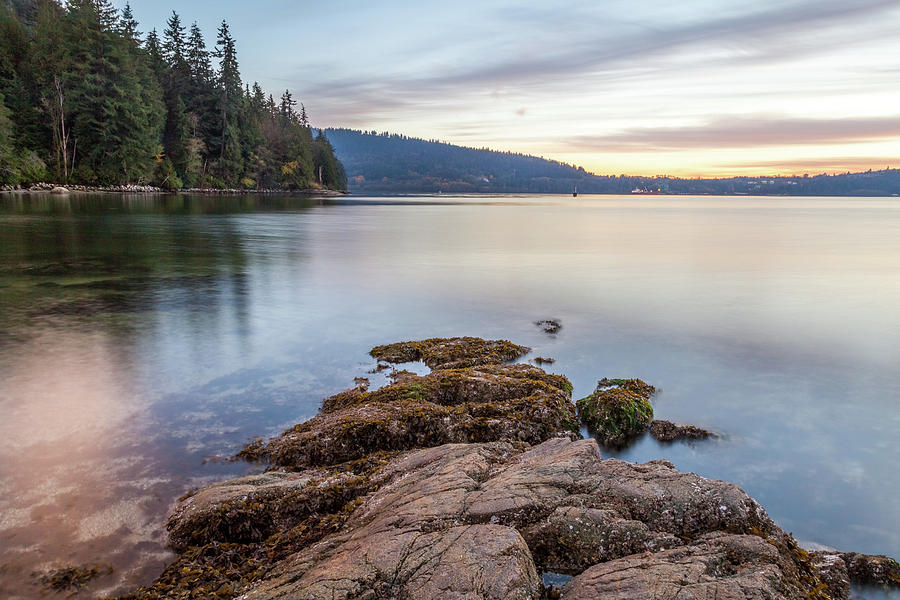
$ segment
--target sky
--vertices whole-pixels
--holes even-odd
[[[242,76],[277,96],[289,88],[305,105],[315,126],[387,131],[463,145],[528,153],[579,165],[599,174],[707,176],[841,172],[900,166],[900,0],[825,0],[739,1],[726,0],[546,2],[493,0],[415,1],[332,0],[328,2],[273,0],[130,0],[144,31],[163,28],[172,9],[188,24],[197,20],[211,44],[221,19],[227,20],[237,40]]]

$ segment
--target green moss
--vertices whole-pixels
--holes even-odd
[[[579,419],[603,444],[612,447],[620,447],[647,429],[653,419],[653,409],[648,400],[624,387],[601,387],[592,394],[576,402]]]

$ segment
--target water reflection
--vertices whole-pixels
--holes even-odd
[[[321,398],[348,385],[372,366],[366,349],[392,340],[463,334],[510,338],[558,360],[550,369],[570,376],[579,395],[587,395],[601,376],[640,376],[665,390],[654,400],[659,417],[719,430],[724,436],[715,442],[664,446],[645,438],[620,456],[635,460],[669,458],[680,468],[737,482],[764,504],[779,523],[802,539],[844,549],[900,555],[896,430],[900,425],[900,313],[900,203],[874,199],[559,198],[541,197],[352,199],[75,195],[67,199],[29,196],[0,199],[0,411],[0,586],[4,596],[35,596],[28,573],[54,561],[112,562],[117,572],[98,586],[103,592],[150,578],[165,558],[161,528],[170,503],[187,488],[246,469],[207,460],[233,452],[249,437],[272,434],[317,412]],[[532,322],[550,316],[562,318],[565,328],[555,337],[544,335]]]

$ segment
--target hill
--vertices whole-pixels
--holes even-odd
[[[712,179],[685,179],[672,177],[608,176],[593,174],[580,167],[542,158],[522,154],[464,147],[437,141],[413,138],[397,134],[370,132],[347,129],[327,129],[326,134],[347,173],[350,190],[357,193],[379,194],[410,193],[571,193],[575,185],[580,193],[628,194],[635,190],[657,193],[688,194],[713,194],[873,196],[888,196],[900,194],[900,170],[892,169],[833,175],[824,174],[783,177],[739,177]]]

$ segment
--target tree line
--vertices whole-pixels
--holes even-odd
[[[277,101],[257,84],[244,84],[240,74],[236,44],[226,21],[221,22],[213,48],[208,47],[198,23],[187,27],[174,11],[160,36],[155,29],[144,35],[128,4],[120,13],[108,0],[70,0],[63,5],[57,0],[0,0],[0,184],[17,185],[49,180],[89,185],[154,184],[168,189],[193,188],[345,188],[346,180],[343,168],[323,130],[313,133],[305,107],[286,90]]]

